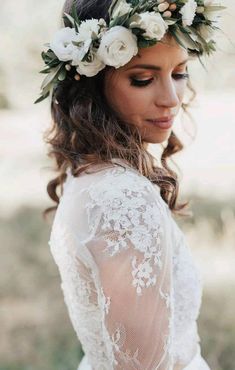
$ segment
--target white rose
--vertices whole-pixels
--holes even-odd
[[[105,64],[97,57],[96,53],[92,53],[91,56],[91,61],[89,62],[85,61],[83,62],[79,62],[79,64],[77,68],[76,69],[78,73],[82,75],[86,75],[87,77],[91,77],[97,74],[98,74],[98,72],[105,68]]]
[[[130,4],[129,4],[124,0],[118,0],[112,12],[112,19],[123,16],[124,15],[129,14],[132,9],[133,9]]]
[[[72,43],[72,41],[75,41],[77,36],[76,32],[74,28],[66,27],[67,28],[63,28],[56,32],[55,36],[54,37],[50,43],[50,47],[52,51],[53,51],[60,61],[68,61],[72,59],[72,57],[75,47]]]
[[[103,36],[99,48],[97,52],[97,56],[107,65],[112,66],[118,68],[128,63],[132,58],[134,56],[138,53],[137,38],[131,31],[124,27],[120,26],[116,26],[109,29]]]
[[[186,4],[181,8],[180,13],[182,16],[183,27],[192,25],[196,12],[197,4],[195,0],[188,0]]]
[[[167,24],[159,13],[153,12],[145,12],[140,14],[136,14],[130,18],[129,28],[139,28],[144,30],[145,32],[143,36],[150,39],[154,39],[161,40],[168,28]]]

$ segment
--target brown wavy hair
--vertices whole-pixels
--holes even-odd
[[[112,164],[111,160],[113,157],[122,159],[127,162],[153,183],[160,187],[160,193],[163,199],[168,205],[172,212],[181,216],[189,216],[192,212],[182,212],[188,206],[189,202],[178,204],[179,183],[177,173],[170,168],[167,161],[174,154],[180,151],[185,147],[176,134],[172,131],[160,158],[161,166],[156,165],[156,158],[148,152],[146,144],[142,139],[137,127],[123,122],[111,108],[107,102],[104,93],[104,78],[106,71],[112,67],[107,67],[93,77],[82,76],[79,82],[74,79],[72,72],[68,72],[68,77],[54,89],[50,106],[52,121],[52,125],[44,134],[44,140],[49,146],[48,156],[55,160],[55,171],[58,175],[48,183],[47,188],[48,195],[57,204],[43,211],[43,216],[46,217],[48,213],[57,209],[60,197],[63,193],[63,184],[67,176],[66,171],[69,167],[73,176],[78,176],[94,164]],[[78,15],[81,20],[92,18],[103,18],[108,21],[108,10],[111,0],[76,0],[76,7]],[[188,107],[196,94],[189,79],[186,85],[191,93],[190,101],[182,104],[183,111],[189,115]],[[73,0],[67,0],[64,5],[63,12],[70,13]],[[65,19],[63,24],[67,26]],[[60,189],[60,194],[56,191]]]

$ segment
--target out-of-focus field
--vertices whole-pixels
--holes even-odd
[[[0,251],[2,257],[0,263],[0,370],[75,370],[82,355],[81,348],[71,325],[61,291],[59,274],[49,250],[50,224],[42,220],[42,210],[52,204],[46,193],[46,183],[53,177],[52,164],[46,156],[47,149],[42,137],[44,131],[50,122],[48,101],[34,107],[33,102],[38,96],[42,76],[38,72],[42,66],[39,56],[43,43],[48,42],[57,26],[63,1],[38,2],[34,0],[22,0],[18,2],[10,0],[1,3],[0,44],[3,51],[0,56],[0,231]],[[185,144],[185,150],[175,155],[174,159],[182,171],[180,178],[180,193],[183,200],[190,199],[194,216],[184,220],[177,220],[184,231],[198,266],[201,270],[204,280],[204,287],[201,311],[198,322],[202,351],[212,370],[235,370],[235,320],[234,316],[235,294],[235,117],[235,26],[234,18],[235,0],[224,0],[228,8],[223,19],[223,28],[226,35],[219,35],[218,51],[210,60],[206,61],[207,73],[197,61],[190,66],[193,83],[199,94],[191,110],[197,132],[194,140],[190,140],[191,123],[179,117],[175,124],[175,129]],[[159,147],[152,147],[157,154]]]

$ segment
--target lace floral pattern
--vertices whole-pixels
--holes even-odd
[[[117,183],[116,175],[117,171],[113,170],[111,174],[108,173],[109,178],[108,182],[109,186],[105,186],[106,177],[99,183],[89,188],[89,195],[91,200],[86,206],[88,217],[92,226],[90,231],[92,235],[95,221],[92,220],[95,208],[98,206],[101,210],[102,216],[100,232],[103,233],[108,246],[103,250],[113,257],[123,249],[127,249],[128,241],[139,251],[144,255],[142,260],[139,264],[135,255],[132,259],[132,267],[133,285],[136,289],[137,294],[142,295],[142,289],[156,284],[157,276],[162,267],[161,256],[161,235],[163,231],[161,225],[161,215],[156,210],[156,205],[158,210],[164,213],[164,207],[157,204],[147,204],[144,197],[152,188],[149,183],[142,180],[137,183],[135,174],[124,174],[124,181]],[[112,229],[112,234],[108,231]]]
[[[54,223],[49,243],[51,252],[59,269],[62,282],[61,286],[63,293],[65,303],[67,307],[70,319],[76,333],[85,353],[88,355],[91,362],[94,361],[94,365],[99,364],[98,369],[110,370],[109,364],[116,361],[113,357],[111,344],[107,339],[103,341],[99,334],[103,333],[103,338],[110,337],[103,326],[103,312],[108,312],[109,300],[104,295],[102,289],[100,291],[100,297],[96,294],[96,289],[94,285],[93,274],[87,273],[84,274],[84,266],[77,257],[76,248],[77,248],[75,239],[71,230],[57,218]],[[98,310],[99,304],[98,305],[99,298],[102,311]]]
[[[201,282],[191,254],[181,231],[172,220],[169,208],[160,196],[159,189],[154,187],[146,178],[131,170],[118,168],[104,170],[97,178],[93,174],[91,184],[79,187],[79,179],[74,178],[69,173],[64,191],[54,222],[49,243],[52,254],[59,269],[64,297],[73,326],[85,353],[93,370],[173,370],[173,362],[189,363],[195,346],[199,339],[196,322],[201,304]],[[111,318],[115,311],[115,297],[109,287],[109,283],[113,278],[113,274],[102,283],[103,274],[108,270],[108,264],[120,259],[124,265],[119,267],[121,272],[124,267],[129,269],[128,277],[131,285],[124,288],[128,293],[124,303],[127,307],[129,296],[135,293],[135,306],[130,305],[130,310],[124,321]],[[130,332],[128,320],[132,323],[132,316],[136,318],[138,304],[140,317],[146,312],[146,322],[142,328],[150,331],[146,337],[155,340],[147,345],[145,340],[132,335],[133,340],[130,341]],[[78,204],[84,208],[84,216],[87,220],[88,230],[78,231],[74,222],[76,216],[75,193]],[[151,304],[155,299],[152,293],[154,288],[161,314],[165,316],[165,321],[160,321]],[[92,253],[97,253],[97,261],[103,264],[104,270],[100,270]],[[153,354],[156,348],[162,348],[161,356]],[[72,223],[69,218],[71,212],[69,207],[75,212]],[[143,324],[136,319],[136,328]],[[159,336],[161,324],[162,335],[155,338],[157,332]],[[85,251],[89,259],[82,258]],[[170,270],[171,252],[172,254],[172,269]],[[143,357],[146,352],[150,351],[147,358]],[[83,205],[82,199],[87,199]],[[115,269],[120,265],[113,265]]]
[[[131,245],[140,253],[138,257],[133,253],[130,264],[132,269],[132,284],[136,289],[136,294],[141,297],[143,290],[156,285],[159,276],[163,267],[162,258],[162,248],[164,244],[162,240],[163,229],[162,226],[162,217],[166,217],[166,205],[160,202],[158,198],[152,196],[154,189],[150,183],[141,177],[136,182],[136,174],[129,173],[121,173],[121,181],[117,181],[117,176],[120,176],[120,170],[116,169],[106,174],[100,182],[90,186],[88,191],[90,200],[86,205],[86,209],[89,221],[91,235],[94,235],[94,226],[96,236],[102,235],[106,243],[103,252],[112,257],[127,249]],[[122,336],[125,332],[125,328],[122,324],[115,333],[115,337],[119,341],[112,341],[119,362],[123,362],[133,369],[141,369],[141,364],[137,358],[139,349],[137,347],[134,354],[130,357],[130,350],[121,351],[124,340]],[[160,297],[165,303],[168,310],[168,329],[163,338],[165,355],[171,351],[170,347],[172,342],[170,333],[173,329],[172,317],[171,313],[172,309],[171,300],[172,298],[171,291],[163,291],[160,286]],[[97,223],[97,208],[99,208],[101,216],[99,225]],[[152,202],[145,201],[151,195]]]

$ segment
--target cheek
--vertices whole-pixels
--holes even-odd
[[[186,91],[187,83],[188,82],[184,81],[180,83],[177,83],[176,81],[176,87],[175,85],[176,93],[177,95],[180,103],[182,103],[184,96]]]
[[[106,94],[109,103],[114,110],[122,117],[126,119],[138,118],[146,109],[148,98],[144,92],[139,89],[135,89],[131,86],[129,82],[120,81],[117,83],[111,84],[107,87]]]

